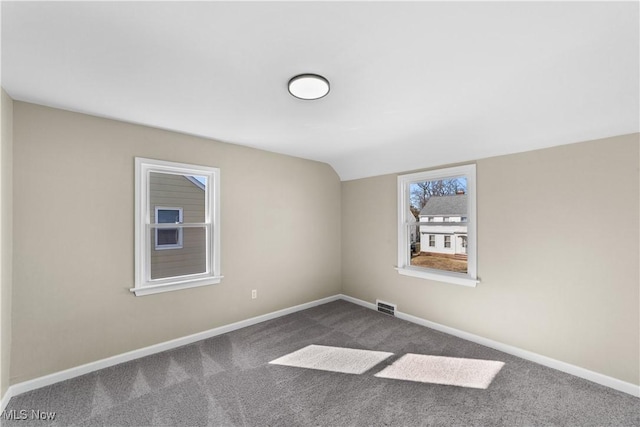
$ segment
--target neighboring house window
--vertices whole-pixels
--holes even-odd
[[[476,197],[476,171],[475,164],[398,176],[398,261],[397,270],[400,274],[410,276],[474,287],[480,282],[477,278]],[[417,226],[421,234],[429,235],[429,245],[422,245],[418,254],[412,254],[410,248],[410,229]],[[404,212],[419,212],[417,223]],[[442,235],[443,239],[436,246],[435,235]]]
[[[181,228],[155,228],[155,250],[179,249],[183,247],[183,234]],[[183,209],[174,207],[163,207],[155,206],[155,224],[181,224],[183,221]]]
[[[135,287],[130,290],[137,296],[219,283],[222,278],[220,271],[220,171],[216,168],[140,158],[135,158],[136,185],[135,192]]]

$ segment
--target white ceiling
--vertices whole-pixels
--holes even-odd
[[[403,171],[639,131],[639,2],[614,3],[432,2],[275,2],[68,2],[62,3],[2,2],[2,86],[15,99],[187,133],[330,163],[343,180]],[[286,83],[293,75],[307,72],[321,74],[331,81],[330,95],[315,101],[298,100],[287,93]]]

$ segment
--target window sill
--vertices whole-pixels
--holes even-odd
[[[203,279],[194,280],[183,282],[141,286],[129,289],[137,296],[142,296],[185,289],[191,288],[211,285],[220,283],[223,276],[216,276],[212,277],[208,277]]]
[[[399,274],[407,276],[425,279],[453,284],[470,287],[476,287],[480,280],[472,278],[469,276],[457,273],[442,272],[420,268],[402,267],[404,268],[395,267]]]

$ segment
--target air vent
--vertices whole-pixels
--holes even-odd
[[[393,316],[395,316],[396,306],[397,305],[393,304],[379,300],[376,300],[377,306],[377,311]]]

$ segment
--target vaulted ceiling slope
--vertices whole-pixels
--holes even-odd
[[[181,2],[2,2],[2,86],[15,99],[192,134],[329,163],[344,180],[409,170],[639,131],[639,2]],[[324,75],[331,83],[330,95],[315,101],[298,100],[287,93],[287,81],[295,75],[308,72]]]

